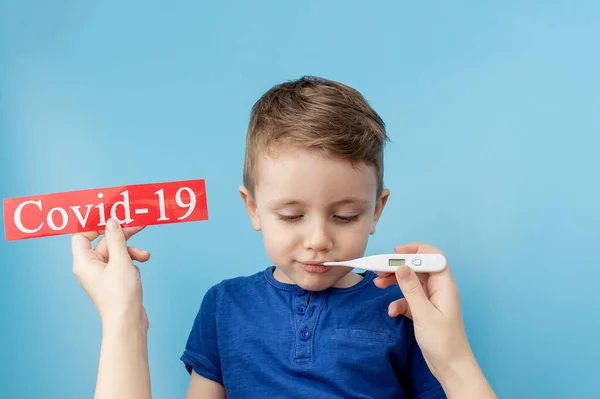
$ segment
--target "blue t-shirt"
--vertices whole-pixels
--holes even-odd
[[[228,399],[285,397],[290,398],[447,398],[440,385],[427,366],[415,340],[412,321],[404,316],[393,318],[387,314],[388,304],[402,296],[396,285],[383,289],[374,286],[375,273],[367,272],[359,283],[349,288],[331,288],[318,292],[309,292],[296,285],[279,282],[273,278],[274,266],[267,269],[250,276],[225,280],[209,289],[203,300],[181,359],[190,373],[192,369],[200,375],[222,384],[225,388]]]

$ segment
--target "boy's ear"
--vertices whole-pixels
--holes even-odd
[[[389,189],[383,189],[377,201],[374,214],[374,219],[370,230],[370,234],[374,234],[376,230],[376,225],[379,220],[389,197],[390,193]]]
[[[239,191],[252,224],[253,229],[256,231],[260,231],[260,221],[258,215],[257,205],[246,187],[242,185],[239,187]]]

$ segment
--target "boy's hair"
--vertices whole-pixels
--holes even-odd
[[[243,178],[245,187],[253,194],[256,185],[258,158],[276,149],[299,148],[320,151],[327,155],[350,161],[354,165],[364,163],[374,166],[377,172],[377,196],[381,193],[383,186],[383,155],[385,143],[389,140],[386,131],[384,122],[357,90],[341,83],[317,77],[306,76],[297,80],[285,82],[274,86],[257,101],[252,108],[247,134]]]

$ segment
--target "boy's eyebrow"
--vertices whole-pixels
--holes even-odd
[[[336,205],[352,204],[363,205],[367,205],[369,201],[360,198],[352,197],[348,197],[341,200],[337,201],[332,204],[333,205],[338,206]]]
[[[367,205],[368,201],[360,198],[352,197],[348,197],[337,201],[331,204],[332,206],[336,206],[348,204]],[[283,199],[279,199],[268,201],[268,204],[278,206],[302,205],[306,205],[300,200],[281,198]]]

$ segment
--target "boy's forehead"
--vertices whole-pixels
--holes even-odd
[[[302,198],[314,196],[326,196],[333,201],[341,201],[348,198],[352,198],[358,201],[370,200],[377,187],[376,173],[374,167],[364,165],[354,165],[347,161],[316,152],[304,151],[281,152],[274,156],[262,156],[257,166],[256,175],[256,189],[267,195],[269,200],[277,198],[286,201],[298,201]]]

